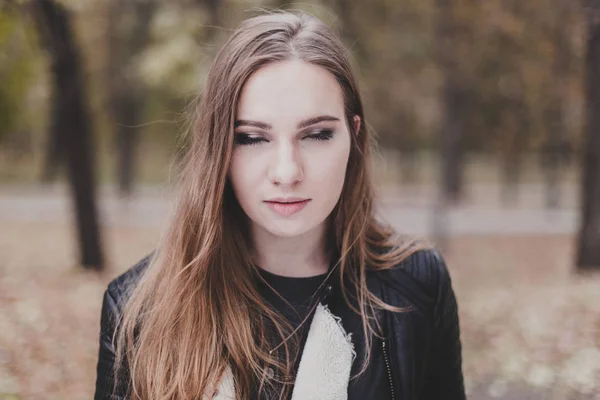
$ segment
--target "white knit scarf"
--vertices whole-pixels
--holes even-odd
[[[351,368],[353,362],[356,355],[350,334],[346,333],[339,318],[331,313],[327,306],[319,303],[315,312],[301,358],[292,394],[292,400],[347,400],[347,391]],[[219,385],[217,394],[211,398],[214,400],[235,400],[235,387],[232,372],[228,370]]]

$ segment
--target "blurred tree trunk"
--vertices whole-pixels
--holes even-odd
[[[502,160],[502,182],[501,199],[504,206],[512,206],[516,204],[518,196],[518,189],[521,178],[523,162],[523,151],[526,145],[528,135],[530,128],[529,120],[530,116],[528,107],[522,91],[522,85],[520,82],[518,86],[519,90],[515,93],[515,97],[511,102],[510,109],[510,120],[509,129],[512,131],[507,138],[508,142],[506,148],[503,149]]]
[[[459,68],[459,60],[454,50],[453,44],[456,39],[458,27],[454,14],[455,5],[452,0],[436,0],[437,7],[436,14],[436,48],[438,61],[443,77],[443,84],[441,97],[442,109],[442,119],[439,131],[439,141],[441,168],[441,185],[442,193],[446,200],[453,203],[459,202],[463,194],[463,173],[464,155],[462,149],[462,139],[464,131],[464,106],[466,99],[465,83]]]
[[[392,119],[395,127],[402,127],[400,132],[394,135],[397,139],[393,145],[399,148],[398,156],[399,154],[400,175],[402,184],[416,184],[419,180],[419,165],[420,158],[417,135],[418,123],[413,111],[407,107],[400,107]]]
[[[530,122],[532,117],[527,99],[523,60],[530,49],[524,44],[528,43],[524,34],[515,35],[507,32],[502,34],[505,53],[502,64],[504,76],[498,81],[500,92],[505,97],[508,121],[506,134],[500,133],[500,138],[506,138],[506,142],[501,139],[500,143],[506,143],[501,149],[502,155],[502,179],[501,200],[504,207],[513,206],[517,203],[519,192],[519,184],[521,180],[523,164],[523,154],[527,146],[531,130]],[[529,5],[519,0],[511,0],[505,2],[504,6],[507,12],[517,20],[523,21],[528,19]]]
[[[520,180],[520,176],[522,160],[521,151],[516,147],[502,156],[502,162],[503,166],[502,171],[502,182],[501,197],[503,206],[513,206],[516,204],[518,195],[518,185]]]
[[[53,128],[60,136],[60,143],[64,145],[62,152],[66,164],[74,201],[80,247],[82,267],[101,269],[103,264],[95,196],[95,182],[93,168],[92,137],[80,62],[80,56],[71,27],[70,15],[62,5],[52,0],[32,0],[29,4],[40,38],[51,60],[53,115]]]
[[[61,118],[60,105],[56,102],[52,101],[50,105],[50,117],[49,128],[44,146],[44,155],[40,177],[41,182],[46,184],[54,182],[58,176],[61,164],[64,166],[64,154],[66,143],[64,143],[64,136],[61,131],[61,127],[59,119]]]
[[[221,13],[222,0],[196,0],[196,4],[205,9],[209,16],[209,26],[205,29],[204,40],[210,42],[214,40],[217,36],[219,32],[219,28],[221,28],[223,24],[223,21]]]
[[[410,145],[412,146],[401,149],[399,153],[401,172],[400,170],[401,179],[401,183],[404,184],[413,185],[419,183],[419,174],[420,158],[418,150],[414,146]]]
[[[564,27],[568,26],[569,8],[568,0],[562,0],[556,3],[555,20],[550,29],[554,50],[552,72],[555,79],[551,87],[552,93],[546,108],[545,117],[547,132],[546,144],[543,149],[543,165],[546,182],[546,208],[553,209],[559,207],[561,202],[561,173],[565,163],[567,146],[566,135],[566,125],[564,117],[564,100],[567,93],[564,79],[568,74],[570,66],[569,62],[572,57],[568,40],[569,30]]]
[[[577,262],[578,269],[600,269],[600,0],[590,1],[591,8],[589,12],[587,46],[587,79],[586,83],[587,95],[587,136],[584,148],[584,153],[582,177],[582,214],[581,218],[582,224],[579,236]]]
[[[211,23],[215,27],[221,27],[222,23],[221,13],[220,15],[221,6],[222,0],[205,0],[206,6],[208,7]]]
[[[62,151],[65,147],[65,143],[62,143],[63,136],[60,131],[60,126],[59,121],[56,120],[60,114],[56,108],[59,106],[53,102],[50,106],[51,111],[49,131],[44,150],[44,159],[40,178],[42,183],[50,183],[56,181],[60,167],[61,161],[64,156]]]
[[[155,1],[130,1],[116,0],[110,5],[109,26],[109,52],[107,68],[109,87],[110,110],[112,117],[117,150],[117,179],[119,191],[122,195],[127,196],[133,192],[139,135],[139,127],[144,104],[144,94],[143,85],[135,71],[134,60],[146,46],[149,40],[150,26],[156,6]],[[126,29],[121,29],[124,18],[134,22]]]
[[[339,24],[340,35],[343,42],[358,62],[368,62],[368,55],[366,50],[363,45],[363,41],[359,40],[359,25],[354,17],[354,12],[357,11],[357,3],[351,0],[332,0],[331,7],[339,19],[340,23]],[[362,39],[366,42],[366,37]]]

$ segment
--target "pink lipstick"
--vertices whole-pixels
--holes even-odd
[[[303,209],[306,205],[311,199],[294,198],[290,197],[291,198],[275,198],[265,201],[270,209],[283,216],[289,216]]]

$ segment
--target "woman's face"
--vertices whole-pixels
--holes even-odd
[[[350,149],[350,133],[346,121],[341,89],[333,76],[323,68],[296,60],[273,63],[261,68],[250,76],[243,88],[237,109],[234,146],[229,176],[237,200],[249,218],[254,232],[258,229],[280,237],[292,237],[323,228],[326,220],[335,206],[342,191]],[[360,121],[356,116],[354,129],[358,129]]]

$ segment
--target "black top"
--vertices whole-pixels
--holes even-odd
[[[290,277],[274,274],[265,270],[258,268],[259,273],[265,282],[259,280],[258,285],[258,290],[264,300],[285,318],[295,328],[301,323],[317,300],[320,293],[316,293],[321,286],[325,284],[326,273],[310,277]]]
[[[298,340],[299,349],[293,350],[293,354],[302,354],[316,305],[324,296],[327,292],[327,273],[309,277],[290,277],[274,274],[263,269],[257,268],[260,276],[257,282],[257,289],[267,305],[284,317],[294,330],[302,325],[294,335]],[[282,341],[281,337],[274,331],[272,349],[279,345]],[[298,355],[293,364],[293,375],[295,375],[301,359]],[[277,398],[282,386],[276,386],[274,398]],[[258,393],[254,392],[251,400],[259,400]],[[270,398],[269,394],[263,393],[259,399]],[[278,350],[283,350],[285,346],[281,345]]]

